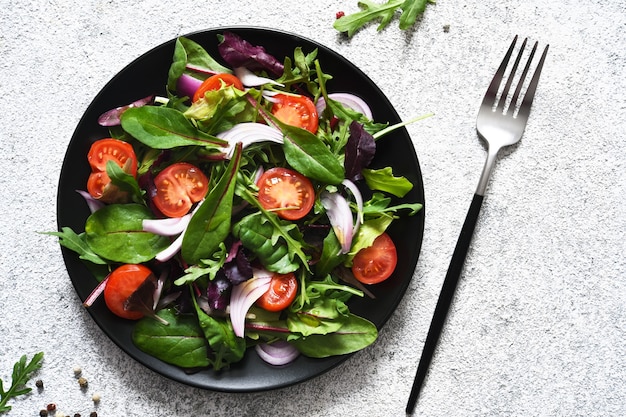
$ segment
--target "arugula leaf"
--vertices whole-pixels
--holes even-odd
[[[417,16],[423,13],[428,3],[435,3],[435,0],[388,0],[384,3],[380,4],[369,0],[360,0],[357,5],[363,10],[341,17],[334,22],[333,27],[340,32],[345,33],[350,37],[365,25],[380,18],[380,21],[376,31],[382,31],[392,20],[395,16],[397,11],[401,10],[400,22],[399,26],[401,30],[405,30],[411,27],[417,21]]]
[[[8,400],[31,392],[32,388],[28,387],[24,387],[28,381],[32,373],[41,368],[44,352],[39,352],[33,356],[30,362],[27,363],[27,356],[23,355],[14,365],[12,375],[11,385],[7,391],[4,390],[2,378],[0,381],[0,413],[11,411],[12,407],[7,405]]]
[[[85,233],[77,234],[69,227],[62,227],[61,232],[41,232],[44,234],[59,237],[59,244],[77,253],[80,259],[100,265],[106,265],[108,262],[102,258],[91,249],[85,240]]]
[[[272,272],[285,273],[293,272],[303,266],[308,270],[308,259],[302,248],[306,246],[296,224],[280,220],[275,214],[267,212],[263,213],[257,212],[246,216],[233,226],[233,235],[242,241],[243,246],[253,252],[261,261],[265,268]],[[295,257],[299,258],[299,263]]]

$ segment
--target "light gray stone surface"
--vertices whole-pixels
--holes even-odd
[[[626,211],[625,207],[626,5],[614,0],[573,1],[437,0],[411,32],[400,32],[396,20],[380,33],[371,25],[348,41],[331,28],[337,11],[355,12],[357,1],[320,0],[300,2],[108,0],[0,1],[0,292],[0,376],[8,386],[12,364],[22,355],[45,351],[45,363],[36,377],[45,381],[45,389],[11,402],[10,416],[32,416],[52,401],[68,416],[97,409],[99,416],[401,416],[404,408],[440,287],[486,154],[474,130],[477,108],[491,76],[514,33],[551,46],[529,123],[520,145],[500,158],[492,179],[461,283],[415,414],[422,416],[626,416]],[[378,84],[404,118],[433,111],[436,116],[408,127],[422,166],[426,195],[426,229],[420,260],[407,293],[375,344],[317,379],[281,390],[250,394],[227,394],[202,391],[163,378],[133,361],[104,335],[80,304],[67,275],[56,240],[36,232],[56,229],[56,193],[61,164],[73,130],[89,103],[109,79],[139,55],[167,40],[196,30],[227,25],[262,26],[296,32],[330,47],[355,63]],[[86,392],[79,390],[72,368],[79,365],[90,384]],[[93,391],[103,397],[96,409],[90,400]]]

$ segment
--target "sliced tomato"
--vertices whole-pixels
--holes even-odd
[[[92,170],[87,183],[87,189],[91,196],[106,203],[125,202],[129,194],[122,191],[113,185],[106,171],[106,166],[109,161],[113,161],[127,173],[136,177],[138,162],[132,146],[127,142],[111,138],[105,138],[94,142],[90,148],[87,158]]]
[[[185,162],[181,162],[170,165],[159,173],[154,180],[156,191],[153,201],[155,205],[165,216],[172,217],[180,217],[188,213],[192,205],[204,198],[208,190],[208,180],[204,173],[197,167],[191,164]]]
[[[241,82],[236,76],[228,73],[220,73],[212,76],[204,80],[200,87],[196,91],[192,99],[192,102],[195,102],[204,97],[205,93],[208,91],[218,90],[224,85],[228,86],[232,86],[240,90],[244,90],[243,84]]]
[[[315,194],[313,186],[310,180],[296,171],[287,168],[275,167],[264,172],[257,182],[259,189],[258,199],[262,206],[267,210],[275,211],[278,216],[287,220],[297,220],[302,218],[307,215],[313,206],[315,198]]]
[[[256,301],[257,305],[265,310],[274,312],[283,310],[288,307],[294,300],[297,294],[298,288],[298,280],[292,272],[287,274],[275,274],[272,276],[269,289]]]
[[[125,319],[136,320],[143,317],[143,313],[139,312],[126,310],[124,306],[126,301],[153,272],[147,267],[140,264],[126,264],[119,267],[109,274],[104,291],[104,297],[107,307],[116,315]]]
[[[352,272],[357,280],[365,284],[375,284],[383,281],[390,277],[394,270],[397,264],[397,253],[396,248],[392,240],[387,233],[383,233],[374,240],[373,244],[369,247],[361,249],[356,255],[353,260]]]
[[[106,172],[107,161],[112,160],[118,165],[123,168],[129,163],[127,173],[136,176],[137,170],[137,159],[134,151],[132,145],[127,142],[111,138],[105,138],[94,142],[91,147],[88,154],[88,160],[93,172]]]
[[[293,126],[299,127],[316,134],[318,127],[318,115],[316,107],[311,99],[302,95],[296,95],[278,94],[272,97],[277,101],[273,104],[271,112],[274,116],[284,123]]]

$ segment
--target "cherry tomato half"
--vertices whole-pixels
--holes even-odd
[[[132,320],[136,320],[143,317],[143,313],[139,312],[126,310],[124,307],[126,301],[141,285],[153,273],[150,269],[143,265],[139,264],[126,264],[119,267],[109,274],[107,282],[104,291],[104,296],[105,302],[110,311],[119,317]]]
[[[258,199],[262,206],[267,210],[274,210],[279,217],[288,220],[297,220],[306,216],[313,206],[315,198],[315,194],[313,186],[310,180],[296,171],[287,168],[275,167],[264,172],[259,179],[257,183],[259,187]]]
[[[256,302],[257,305],[265,310],[274,312],[283,310],[288,307],[294,300],[297,294],[298,286],[298,280],[292,272],[287,274],[274,274],[271,279],[270,287]]]
[[[129,143],[119,140],[111,138],[104,138],[93,143],[89,151],[87,158],[92,170],[87,183],[87,189],[91,196],[108,203],[123,201],[126,197],[126,193],[122,192],[111,184],[111,181],[106,172],[106,166],[109,161],[113,161],[131,175],[136,176],[138,162],[133,147]]]
[[[130,158],[130,169],[126,172],[134,176],[137,174],[137,159],[132,146],[127,142],[111,138],[105,138],[97,141],[92,144],[87,157],[93,172],[106,172],[107,161],[112,160],[123,169]]]
[[[316,134],[318,127],[318,115],[316,107],[312,100],[305,96],[299,95],[294,95],[278,94],[272,97],[277,101],[273,104],[271,112],[277,118],[284,123],[293,126],[299,127]]]
[[[241,82],[236,76],[228,73],[220,73],[212,76],[204,80],[200,87],[196,91],[192,99],[192,102],[195,102],[204,97],[205,93],[208,91],[219,90],[223,84],[227,86],[232,86],[240,90],[244,90],[243,84]]]
[[[387,233],[383,233],[374,240],[372,246],[361,249],[356,255],[353,260],[352,272],[357,280],[365,284],[375,284],[383,281],[390,277],[394,270],[397,264],[397,253],[396,248],[392,240]]]
[[[156,189],[156,193],[153,198],[153,202],[158,209],[166,216],[171,217],[180,217],[188,213],[192,205],[204,198],[208,190],[208,180],[204,173],[197,167],[191,164],[185,162],[181,162],[170,165],[163,170],[156,176],[154,181]]]

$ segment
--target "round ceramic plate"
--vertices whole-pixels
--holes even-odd
[[[98,116],[108,110],[153,94],[164,96],[168,71],[173,55],[175,40],[171,40],[149,51],[127,66],[109,82],[95,98],[80,121],[70,142],[64,161],[60,177],[57,207],[58,227],[70,227],[78,233],[84,230],[84,223],[89,214],[87,206],[76,190],[84,190],[90,170],[86,157],[90,146],[94,141],[108,136],[108,130],[98,125]],[[253,351],[249,351],[242,361],[221,372],[206,370],[191,374],[178,367],[167,364],[140,351],[131,341],[131,334],[134,323],[118,318],[109,312],[101,297],[88,311],[105,334],[132,358],[159,374],[188,385],[211,390],[230,392],[247,392],[268,390],[288,386],[308,380],[330,370],[346,360],[349,355],[319,359],[314,359],[301,356],[291,364],[281,367],[273,367],[263,362]],[[203,46],[211,56],[219,60],[217,35],[230,30],[254,45],[260,45],[280,60],[287,56],[292,57],[295,47],[301,47],[306,54],[318,48],[318,58],[324,73],[332,74],[333,79],[326,84],[329,92],[351,92],[358,95],[371,105],[375,121],[393,124],[400,121],[399,116],[381,90],[359,69],[340,55],[321,45],[293,34],[260,28],[231,27],[208,30],[185,35]],[[380,329],[394,311],[408,287],[418,260],[424,228],[424,209],[415,216],[401,218],[393,223],[389,231],[397,246],[398,264],[393,276],[384,282],[369,288],[376,298],[352,299],[349,304],[351,311],[370,320]],[[423,185],[418,161],[408,132],[402,127],[378,141],[374,167],[393,166],[394,174],[406,176],[415,187],[401,201],[424,203]],[[63,248],[63,255],[70,278],[81,300],[85,300],[97,284],[97,280],[75,253]]]

